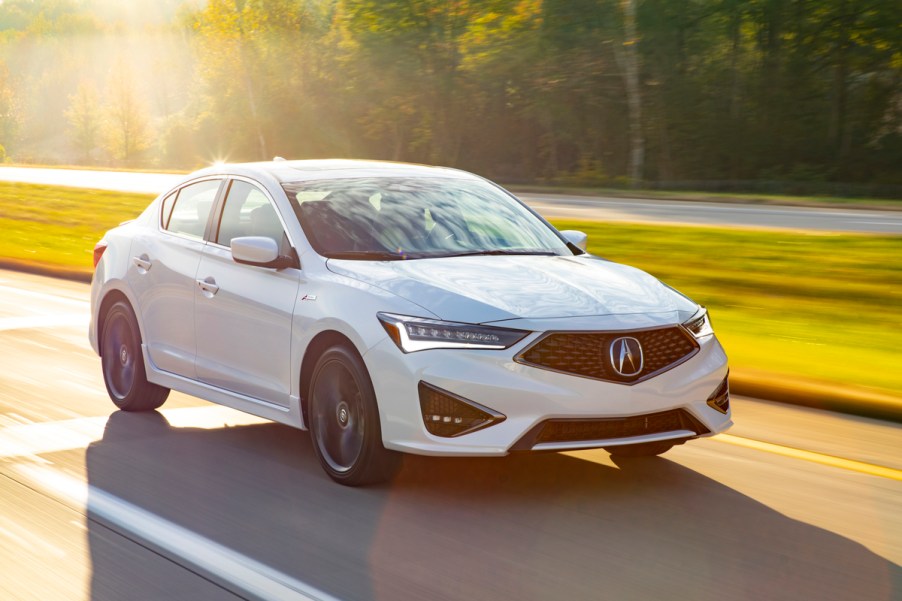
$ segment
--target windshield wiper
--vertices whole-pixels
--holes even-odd
[[[519,250],[497,249],[491,250],[483,250],[467,251],[456,253],[452,253],[440,255],[431,255],[444,258],[449,257],[476,256],[514,255],[528,255],[551,256],[556,256],[557,252],[544,250]]]

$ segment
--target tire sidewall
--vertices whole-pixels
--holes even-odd
[[[381,425],[375,393],[367,370],[362,360],[356,352],[343,345],[331,347],[322,354],[315,365],[308,392],[311,404],[309,415],[316,415],[314,392],[317,380],[324,368],[334,361],[341,362],[354,379],[360,394],[361,402],[360,412],[364,423],[364,440],[359,456],[350,469],[343,471],[336,471],[326,459],[318,441],[317,420],[310,419],[311,438],[315,454],[326,473],[335,481],[351,486],[369,483],[378,479],[379,463],[382,454],[387,453],[382,444]]]
[[[104,372],[104,384],[111,399],[117,408],[127,411],[141,411],[155,409],[163,403],[169,391],[147,382],[142,347],[142,339],[137,320],[131,307],[125,301],[118,301],[110,308],[106,314],[101,332],[101,349]],[[133,355],[135,363],[133,376],[130,388],[124,396],[119,396],[110,385],[110,374],[106,372],[107,353],[115,350],[108,348],[108,339],[109,327],[119,319],[123,320],[130,331],[132,348],[128,350]]]

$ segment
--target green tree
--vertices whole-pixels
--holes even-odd
[[[99,145],[103,122],[103,114],[96,88],[89,81],[81,81],[74,94],[69,96],[69,107],[65,114],[69,127],[70,138],[82,161],[86,164],[92,164],[94,160],[94,152]]]
[[[106,150],[115,162],[129,166],[136,166],[152,142],[149,126],[149,119],[146,108],[125,65],[119,64],[112,72],[106,90],[107,103],[105,107],[106,120],[105,125]]]
[[[9,151],[14,148],[19,132],[20,122],[17,96],[8,68],[0,61],[0,143],[4,148],[4,159]]]

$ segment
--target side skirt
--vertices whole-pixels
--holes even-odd
[[[307,429],[300,411],[300,398],[293,395],[290,398],[288,407],[282,406],[227,390],[158,369],[149,358],[146,346],[142,343],[142,352],[148,381],[158,385],[208,401],[303,430]]]

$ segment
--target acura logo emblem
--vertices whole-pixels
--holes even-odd
[[[610,363],[614,371],[619,375],[625,377],[632,377],[637,375],[642,371],[644,362],[642,349],[641,345],[637,339],[632,337],[621,337],[613,340],[609,346]]]

